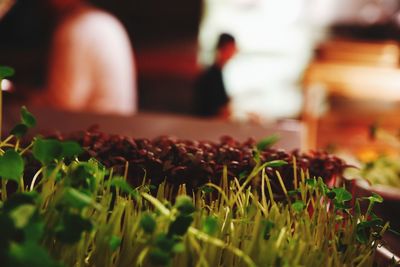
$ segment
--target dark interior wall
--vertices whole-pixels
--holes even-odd
[[[92,0],[93,3],[113,13],[123,21],[131,37],[139,42],[146,41],[155,41],[192,36],[197,34],[201,13],[202,0],[175,0],[171,1],[159,0],[119,0],[115,1],[103,0]]]
[[[43,84],[44,77],[43,76],[47,60],[47,53],[52,29],[51,28],[52,23],[49,23],[49,17],[41,5],[38,4],[38,1],[25,1],[18,1],[4,17],[0,19],[0,64],[11,66],[16,69],[16,74],[12,79],[23,86],[37,87]]]
[[[92,3],[112,13],[120,19],[124,24],[131,36],[139,40],[156,40],[187,36],[193,36],[197,34],[201,13],[202,0],[175,0],[171,1],[159,0],[91,0]],[[48,35],[51,28],[51,23],[49,23],[50,14],[44,9],[39,0],[18,0],[5,17],[0,19],[0,46],[11,45],[15,48],[23,46],[35,46],[44,42],[43,37]]]

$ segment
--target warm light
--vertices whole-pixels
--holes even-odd
[[[3,79],[1,82],[1,86],[0,86],[2,91],[12,91],[13,87],[13,85],[11,81],[6,79]]]
[[[302,107],[302,97],[298,82],[313,53],[313,49],[316,30],[308,24],[308,14],[306,10],[306,0],[282,0],[278,1],[270,0],[205,0],[205,10],[200,27],[199,38],[199,62],[204,66],[212,64],[214,55],[213,51],[219,35],[223,32],[228,32],[234,36],[238,45],[239,53],[225,66],[223,71],[224,81],[228,95],[231,97],[234,117],[241,119],[249,114],[256,114],[261,117],[272,119],[297,117]]]
[[[2,18],[11,8],[15,3],[17,1],[13,0],[4,0],[0,1],[0,18]]]

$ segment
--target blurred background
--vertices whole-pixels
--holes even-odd
[[[239,51],[223,70],[226,89],[232,100],[233,118],[242,121],[255,120],[260,123],[290,119],[300,120],[308,125],[310,147],[331,148],[340,146],[358,149],[368,141],[367,129],[374,121],[388,127],[399,128],[400,72],[399,68],[400,2],[396,0],[196,0],[189,1],[181,0],[170,1],[150,0],[146,1],[124,0],[113,1],[93,0],[93,4],[115,15],[123,24],[129,35],[137,68],[139,112],[151,112],[194,115],[194,83],[201,70],[212,63],[216,41],[222,32],[228,32],[235,36]],[[17,1],[1,0],[3,4],[0,14],[0,64],[14,67],[17,73],[8,81],[3,81],[3,89],[14,90],[7,101],[18,104],[23,103],[32,92],[41,92],[45,84],[50,41],[54,25],[49,14],[35,1],[21,0]],[[10,3],[6,8],[5,1]]]
[[[114,15],[125,27],[134,53],[132,60],[137,67],[132,74],[137,85],[138,115],[126,118],[108,117],[100,121],[106,130],[150,138],[171,132],[186,138],[218,138],[223,134],[244,138],[251,136],[260,139],[267,134],[283,132],[280,146],[289,149],[325,149],[345,157],[350,163],[360,167],[361,174],[350,175],[366,177],[371,184],[390,185],[397,188],[394,192],[386,188],[376,192],[385,197],[387,217],[397,216],[400,196],[400,119],[400,0],[394,0],[139,0],[91,0],[92,4]],[[0,64],[14,67],[15,75],[2,81],[3,103],[17,110],[22,105],[29,105],[32,96],[41,94],[45,88],[49,63],[51,41],[56,25],[53,14],[43,6],[43,0],[0,0]],[[220,34],[226,31],[235,37],[238,51],[222,70],[226,91],[231,101],[231,120],[239,124],[195,118],[195,90],[196,80],[204,69],[213,64],[216,44]],[[74,116],[54,114],[45,110],[38,116],[45,128],[51,125],[62,131],[86,127],[96,118],[79,113]],[[13,117],[3,108],[6,125],[13,126],[19,113]],[[392,246],[400,253],[399,239],[393,238]],[[74,0],[52,0],[56,2],[74,2]]]

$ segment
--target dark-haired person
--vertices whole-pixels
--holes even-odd
[[[230,114],[229,103],[229,97],[227,94],[224,83],[223,78],[222,70],[226,63],[236,54],[237,50],[235,39],[232,35],[226,33],[220,34],[216,47],[215,61],[213,65],[205,69],[197,79],[195,87],[195,111],[197,115],[207,117],[215,117],[228,118]]]
[[[112,15],[93,6],[84,0],[42,0],[54,15],[57,23],[53,37],[49,66],[47,90],[37,102],[46,103],[57,108],[71,111],[109,114],[128,115],[135,113],[137,109],[136,71],[133,59],[133,54],[129,38],[122,24]]]

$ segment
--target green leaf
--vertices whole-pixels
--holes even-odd
[[[140,198],[140,196],[139,192],[135,189],[133,189],[130,185],[124,178],[120,177],[115,177],[117,178],[113,178],[109,183],[111,187],[119,188],[121,191],[129,194],[136,199],[136,200]]]
[[[0,82],[1,80],[1,79],[12,76],[16,73],[15,72],[13,68],[5,66],[0,66]]]
[[[336,195],[337,194],[333,191],[328,191],[326,194],[326,196],[330,199],[335,199]]]
[[[271,161],[264,163],[264,167],[278,167],[288,164],[286,161],[282,160],[275,160]]]
[[[293,189],[295,190],[290,190],[287,192],[289,196],[295,196],[301,193],[301,190],[299,189]]]
[[[58,168],[56,162],[48,164],[45,168],[46,172],[49,175],[54,175],[56,181],[60,181],[64,178],[65,174],[62,169],[60,169]]]
[[[96,165],[91,163],[85,162],[73,162],[69,167],[67,172],[67,176],[65,178],[65,184],[79,190],[84,190],[91,193],[95,191],[96,187],[96,173],[98,170]]]
[[[19,183],[24,170],[24,162],[22,158],[16,151],[12,150],[7,150],[4,154],[4,155],[0,157],[0,176],[4,179],[17,181],[15,182]]]
[[[208,216],[204,219],[203,224],[202,231],[209,235],[212,235],[216,233],[218,229],[218,219],[213,216]]]
[[[189,215],[193,213],[195,210],[195,206],[194,206],[191,198],[185,195],[181,195],[176,198],[176,200],[175,207],[179,210],[181,214],[185,215]]]
[[[257,143],[257,149],[261,151],[272,146],[274,144],[280,139],[280,137],[276,135],[272,135],[263,139]]]
[[[24,232],[25,240],[36,242],[40,242],[42,238],[45,228],[45,226],[43,222],[38,218],[35,218],[35,219],[28,224],[27,224],[23,230]],[[39,217],[36,213],[33,217]]]
[[[87,206],[95,204],[92,198],[89,196],[73,188],[66,188],[64,192],[62,199],[62,202],[72,207],[76,208],[81,209]]]
[[[10,134],[14,135],[19,138],[20,138],[26,134],[28,130],[28,126],[25,126],[27,125],[20,123],[22,124],[17,124],[10,132]]]
[[[22,106],[21,111],[21,122],[27,126],[29,128],[31,128],[35,126],[36,124],[36,120],[34,116],[29,112],[25,106]]]
[[[269,239],[271,235],[271,230],[275,227],[275,223],[269,220],[263,220],[262,222],[264,226],[263,239],[265,240],[269,240]]]
[[[306,179],[305,181],[307,185],[311,187],[311,188],[315,188],[315,187],[317,184],[317,180],[315,179]]]
[[[31,192],[17,193],[14,194],[6,200],[2,207],[5,213],[6,212],[10,212],[19,206],[27,204],[36,205],[39,197],[38,193],[34,191]]]
[[[45,165],[51,162],[56,159],[59,159],[62,155],[63,151],[63,147],[60,141],[55,140],[51,139],[43,139],[39,138],[35,140],[33,145],[32,152],[35,158],[40,161],[43,165]]]
[[[201,191],[205,193],[211,193],[215,191],[215,189],[209,186],[205,186],[207,185],[201,187]]]
[[[81,239],[82,233],[86,231],[90,231],[93,227],[91,222],[89,219],[83,218],[78,214],[69,213],[65,213],[59,225],[55,228],[56,237],[61,241],[68,244],[72,244],[77,242]]]
[[[77,142],[73,141],[65,141],[61,143],[62,149],[62,156],[66,158],[71,158],[77,156],[78,156],[84,152],[84,151],[80,145]]]
[[[155,240],[155,246],[161,250],[162,250],[169,253],[172,251],[173,246],[176,242],[176,240],[171,236],[167,236],[166,234],[162,233],[158,235],[157,236]]]
[[[370,232],[371,224],[372,223],[366,222],[361,222],[357,224],[356,229],[356,238],[360,243],[365,244],[368,242]]]
[[[293,204],[292,202],[292,205],[291,205],[293,209],[295,212],[299,213],[304,210],[305,206],[304,202],[300,200],[296,200]]]
[[[183,242],[179,242],[175,244],[174,245],[172,248],[172,252],[175,253],[183,253],[185,250],[185,246]]]
[[[152,263],[157,266],[165,266],[169,264],[170,260],[170,254],[164,251],[157,248],[153,248],[149,253],[149,258],[151,262]]]
[[[113,235],[112,235],[109,241],[109,245],[111,249],[112,252],[113,250],[113,252],[121,245],[122,239],[123,238]]]
[[[335,194],[335,200],[340,203],[347,202],[345,201],[350,201],[352,198],[352,194],[345,189],[343,188],[333,188],[332,190]]]
[[[193,217],[192,216],[180,215],[170,224],[168,231],[168,236],[172,236],[176,235],[180,236],[184,235],[187,231],[189,227],[193,221]]]
[[[363,244],[366,244],[368,241],[368,233],[367,233],[365,228],[358,228],[357,226],[356,233],[356,237],[357,241]]]
[[[34,205],[28,204],[23,204],[25,205],[21,205],[14,209],[10,212],[10,216],[13,220],[16,227],[17,228],[24,228],[28,223],[31,218],[36,211],[36,207]]]
[[[141,218],[140,223],[140,225],[144,231],[148,234],[153,234],[153,233],[155,230],[156,226],[156,222],[153,217],[149,213],[145,213]]]
[[[20,244],[13,243],[10,248],[9,255],[9,266],[22,267],[58,267],[63,266],[53,260],[45,249],[39,245],[33,242],[24,242],[26,243]]]
[[[0,213],[0,248],[1,246],[0,254],[0,258],[3,252],[4,254],[4,249],[7,248],[10,241],[16,240],[21,237],[20,236],[20,232],[15,226],[13,221],[8,214],[2,213]]]
[[[372,194],[374,195],[365,198],[363,199],[367,199],[372,203],[381,203],[383,202],[383,198],[379,195],[375,193]]]
[[[317,182],[318,187],[320,188],[321,192],[323,195],[327,195],[330,191],[331,193],[331,191],[327,185],[325,184],[321,178],[319,178]]]

